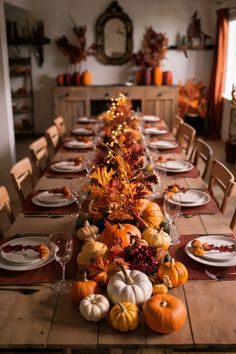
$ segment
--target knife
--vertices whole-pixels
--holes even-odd
[[[25,218],[30,217],[28,218],[34,217],[38,217],[45,218],[43,217],[50,218],[61,218],[67,215],[62,214],[58,215],[60,214],[56,215],[58,214],[24,214],[24,217],[27,217]]]

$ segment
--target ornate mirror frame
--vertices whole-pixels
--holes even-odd
[[[96,26],[96,43],[97,47],[96,56],[99,61],[104,64],[109,65],[120,65],[124,64],[130,60],[132,55],[133,45],[133,25],[128,15],[123,12],[122,8],[118,5],[117,1],[113,1],[108,7],[105,12],[101,14],[97,21]]]

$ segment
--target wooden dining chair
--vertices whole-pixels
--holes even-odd
[[[35,165],[38,176],[41,176],[49,164],[49,158],[48,147],[47,142],[45,137],[41,137],[29,145],[29,148],[32,159]]]
[[[193,146],[196,134],[196,130],[193,127],[186,123],[181,123],[179,128],[179,132],[178,141],[179,144],[185,152],[188,157],[190,153]]]
[[[60,139],[58,130],[56,126],[57,125],[52,125],[46,130],[45,135],[48,145],[48,146],[50,150],[49,152],[52,156],[57,150],[59,145]]]
[[[199,138],[195,140],[195,143],[191,153],[190,160],[193,164],[193,165],[197,166],[200,172],[201,177],[205,180],[206,180],[209,174],[212,162],[213,156],[213,151],[210,145],[208,144],[203,140]]]
[[[180,126],[180,124],[184,123],[184,120],[178,115],[174,115],[173,119],[172,120],[171,133],[172,131],[173,136],[174,136],[178,139],[179,132]]]
[[[34,180],[32,165],[29,158],[25,157],[13,165],[11,169],[10,170],[10,176],[13,183],[13,185],[18,195],[20,201],[22,205],[23,206],[26,200],[28,193],[33,189],[35,185]]]
[[[7,215],[11,223],[13,223],[15,219],[15,217],[11,207],[10,198],[6,188],[4,187],[6,186],[0,186],[0,211],[4,211]]]
[[[217,160],[213,160],[210,175],[208,187],[209,192],[211,193],[219,207],[219,208],[223,214],[224,213],[230,197],[232,194],[232,190],[234,182],[234,176],[231,172],[224,164]]]
[[[54,118],[53,122],[54,124],[57,128],[59,135],[60,139],[62,139],[66,134],[66,127],[64,118],[61,116],[57,116],[59,117]]]
[[[233,198],[233,202],[235,206],[236,192],[236,182],[232,182],[229,191],[229,197],[230,199]],[[234,210],[231,218],[230,225],[230,227],[233,231],[236,225],[236,206],[232,209]]]

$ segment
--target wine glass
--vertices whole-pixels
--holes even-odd
[[[171,243],[174,244],[178,244],[179,242],[179,238],[174,236],[178,234],[176,233],[174,233],[173,230],[174,221],[177,216],[179,216],[181,209],[181,198],[179,194],[178,193],[174,194],[174,199],[172,199],[172,196],[167,193],[164,196],[164,212],[165,216],[169,222],[170,224],[170,231]]]
[[[78,211],[76,215],[78,218],[80,210],[83,203],[87,198],[88,194],[88,192],[85,185],[82,181],[83,180],[73,180],[71,183],[71,188],[72,194],[78,207]]]
[[[62,267],[62,277],[61,279],[54,282],[51,286],[52,289],[56,292],[63,293],[67,291],[71,287],[71,283],[65,280],[65,266],[67,262],[71,259],[73,251],[73,238],[71,234],[62,232],[57,232],[59,233],[55,233],[50,236],[50,240],[54,254],[55,259]]]

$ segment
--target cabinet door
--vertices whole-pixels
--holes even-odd
[[[146,98],[145,103],[145,108],[144,113],[150,115],[156,115],[165,120],[166,124],[170,127],[172,122],[172,118],[175,113],[176,107],[175,108],[176,105],[174,97],[171,94],[168,98],[168,94],[164,96],[160,96],[160,97],[156,99],[152,99]]]
[[[78,118],[86,115],[86,100],[77,96],[73,95],[69,95],[65,93],[63,94],[54,94],[54,112],[55,116],[59,116],[60,115],[64,117],[65,122],[67,131],[71,130],[76,123],[77,119]]]

